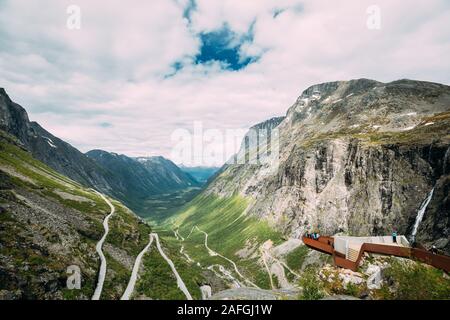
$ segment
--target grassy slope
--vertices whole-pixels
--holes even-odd
[[[182,300],[186,299],[185,295],[178,289],[176,279],[167,263],[159,253],[155,242],[143,259],[143,266],[140,277],[137,283],[134,296],[138,298],[141,296],[154,299],[173,299]],[[161,244],[164,251],[173,262],[180,276],[194,299],[201,299],[201,293],[199,287],[201,284],[205,283],[205,279],[202,274],[202,269],[195,264],[187,262],[185,258],[179,254],[179,248],[177,244],[167,240],[163,240]]]
[[[448,276],[445,276],[443,271],[420,263],[413,263],[410,261],[402,261],[398,259],[390,259],[389,267],[385,271],[385,278],[388,280],[383,283],[381,288],[374,293],[375,298],[380,299],[418,300],[450,300],[450,280]]]
[[[201,189],[202,188],[192,187],[170,193],[151,195],[143,200],[141,201],[141,205],[139,211],[135,211],[145,219],[152,224],[158,224],[168,217],[174,214],[178,209],[191,200],[200,193]]]

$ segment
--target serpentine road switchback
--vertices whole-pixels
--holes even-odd
[[[129,300],[134,290],[138,275],[139,270],[143,256],[150,248],[154,239],[156,242],[157,248],[160,254],[166,261],[169,265],[177,281],[178,288],[182,291],[188,300],[192,300],[192,297],[182,279],[177,271],[173,262],[164,252],[160,244],[158,233],[151,233],[149,236],[149,242],[145,248],[139,253],[135,261],[130,279],[126,289],[120,300]],[[109,214],[104,218],[103,225],[105,231],[104,234],[96,246],[96,251],[100,257],[101,263],[99,272],[97,285],[93,297],[92,295],[92,300],[99,300],[101,295],[106,274],[107,268],[107,262],[102,249],[103,244],[105,241],[109,231],[109,225],[108,225],[110,217],[114,214],[115,208],[109,200],[104,195],[97,191],[92,189],[96,193],[108,204],[111,210]]]

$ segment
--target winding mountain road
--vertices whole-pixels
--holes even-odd
[[[177,284],[179,289],[183,292],[188,300],[193,300],[193,299],[187,288],[178,273],[171,259],[166,256],[160,245],[159,238],[158,234],[154,233],[150,233],[150,237],[152,237],[156,240],[156,244],[159,252],[163,258],[164,258],[171,268],[173,273],[175,276],[177,280]]]
[[[208,247],[208,233],[198,228],[198,226],[194,226],[197,230],[205,235],[205,240],[204,244],[210,256],[218,256],[226,260],[232,264],[236,273],[246,282],[250,284],[252,286],[256,288],[260,289],[258,286],[241,274],[235,262],[232,260],[224,256]]]
[[[212,271],[217,277],[222,279],[226,281],[230,281],[233,283],[233,287],[239,288],[244,286],[232,275],[231,271],[227,270],[223,265],[215,264],[216,265],[211,265],[206,268]],[[190,231],[186,238],[182,237],[178,229],[173,229],[176,239],[183,242],[190,237],[194,229],[198,229],[197,226],[193,226]],[[195,263],[195,262],[184,250],[184,245],[181,245],[180,253],[183,254],[190,263]],[[211,254],[215,254],[215,252],[207,247],[208,253]],[[214,267],[218,267],[220,273],[215,270]],[[200,266],[198,262],[197,263]]]
[[[283,283],[286,288],[291,286],[288,280],[285,275],[285,270],[287,270],[297,278],[300,278],[300,275],[294,271],[284,262],[272,255],[271,252],[272,243],[269,238],[267,242],[261,245],[259,249],[263,263],[267,272],[269,276],[271,287],[272,289],[276,289],[274,285],[273,278],[273,273],[277,277],[280,284]],[[269,261],[272,262],[269,267]],[[274,264],[277,265],[274,270]]]
[[[128,285],[124,293],[121,298],[121,300],[129,300],[134,290],[137,280],[138,274],[143,256],[150,248],[154,240],[155,240],[157,248],[160,254],[163,258],[169,265],[177,281],[178,288],[183,292],[188,300],[193,300],[193,299],[186,286],[176,269],[174,264],[170,258],[164,253],[160,244],[159,237],[157,233],[152,233],[148,236],[150,237],[149,242],[145,248],[139,253],[135,261]]]
[[[179,252],[184,255],[189,263],[193,263],[196,262],[192,259],[191,258],[185,251],[184,253],[184,245],[182,245]]]
[[[115,208],[112,204],[104,195],[97,191],[92,189],[96,193],[108,204],[110,208],[110,212],[104,219],[103,224],[104,230],[104,234],[96,246],[96,250],[100,258],[101,262],[96,289],[92,297],[92,300],[99,300],[101,295],[106,274],[107,266],[107,262],[102,249],[103,244],[108,234],[109,230],[109,221],[110,217],[114,214]]]
[[[276,262],[282,267],[283,267],[288,270],[291,274],[298,278],[300,278],[300,275],[294,271],[284,262],[275,257],[269,253],[268,252],[268,256]]]
[[[184,237],[181,236],[181,234],[179,234],[178,229],[177,229],[173,230],[173,231],[177,240],[179,240],[183,242],[185,240]]]
[[[149,242],[145,248],[140,252],[136,258],[130,278],[126,289],[121,298],[121,300],[129,300],[134,290],[138,275],[139,270],[143,256],[150,248],[154,240],[156,241],[157,248],[160,254],[166,261],[169,265],[177,281],[178,288],[183,292],[188,300],[193,300],[193,299],[182,279],[178,273],[173,262],[164,252],[161,247],[158,234],[152,232],[149,236]],[[110,208],[110,212],[103,220],[104,233],[102,237],[96,245],[96,249],[101,261],[97,285],[91,300],[99,300],[101,295],[106,275],[107,267],[107,261],[102,249],[104,243],[109,232],[109,219],[115,213],[115,208],[111,202],[101,193],[96,190],[90,189],[97,194],[107,203]],[[183,242],[185,240],[180,236]]]
[[[121,300],[129,300],[134,290],[135,285],[137,280],[138,273],[140,268],[142,258],[152,245],[154,237],[153,238],[150,234],[149,238],[149,242],[145,248],[139,253],[135,261],[130,279],[126,289],[124,293],[121,298]]]

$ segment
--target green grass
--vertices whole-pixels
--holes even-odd
[[[300,278],[299,284],[302,289],[299,298],[301,300],[319,300],[325,296],[324,292],[324,288],[322,282],[318,278],[316,270],[313,268],[306,268],[302,275],[301,280]]]
[[[142,295],[154,299],[172,299],[183,300],[187,298],[182,291],[177,287],[177,282],[170,267],[160,254],[154,242],[148,252],[144,255],[143,262],[144,267],[136,286],[134,297]],[[195,264],[188,263],[183,256],[178,253],[179,249],[176,243],[172,243],[169,241],[161,241],[161,245],[164,252],[173,262],[180,276],[194,299],[200,299],[201,295],[199,286],[206,281],[202,275],[202,269]]]
[[[286,257],[286,263],[291,269],[296,270],[300,270],[304,262],[309,251],[308,247],[301,245],[289,253]]]
[[[189,188],[177,191],[171,193],[152,195],[146,198],[141,201],[140,208],[136,212],[141,216],[145,218],[149,222],[153,224],[158,224],[165,220],[176,212],[185,204],[193,199],[197,195],[198,195],[201,189],[196,187],[197,188]]]

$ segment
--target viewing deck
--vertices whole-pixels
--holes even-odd
[[[335,265],[344,268],[357,271],[363,256],[365,252],[370,253],[402,257],[417,260],[448,272],[450,272],[450,257],[445,255],[436,254],[421,248],[412,248],[407,240],[405,236],[398,236],[395,243],[391,236],[379,237],[353,237],[339,236],[333,237],[325,236],[321,236],[317,239],[312,239],[303,235],[302,239],[305,245],[320,252],[332,255]]]

